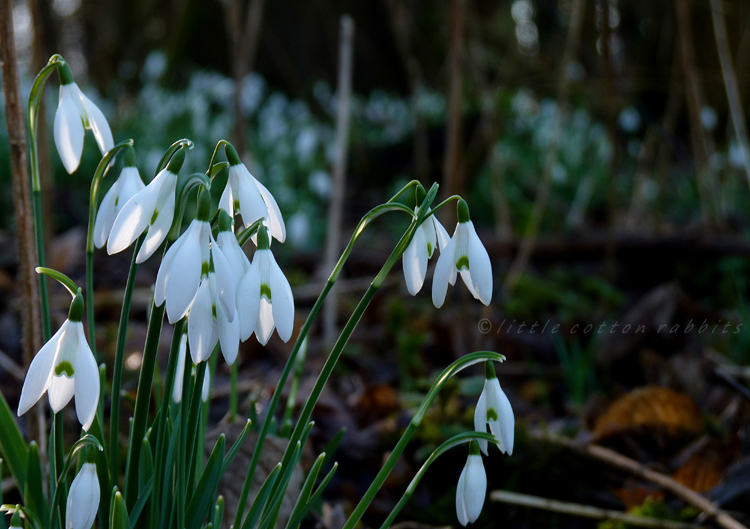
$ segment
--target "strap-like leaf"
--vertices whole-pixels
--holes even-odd
[[[245,426],[235,442],[227,454],[225,458],[222,466],[221,473],[223,475],[229,467],[242,445],[250,430],[252,424],[251,420],[248,420]],[[218,527],[216,523],[214,525]]]
[[[2,393],[0,393],[0,433],[0,449],[15,481],[19,491],[25,490],[27,462],[28,456],[28,450],[14,417]]]
[[[125,502],[120,492],[118,490],[113,497],[109,529],[130,529],[130,523]]]
[[[291,523],[292,519],[296,518],[297,516],[307,504],[315,482],[326,457],[325,451],[319,455],[309,472],[301,490],[294,508],[287,524],[286,529],[291,529],[297,526],[292,526]]]
[[[290,520],[287,527],[297,527],[310,509],[310,508],[318,502],[323,492],[333,477],[337,469],[338,463],[334,463],[332,468],[323,480],[317,490],[313,494],[305,506],[294,516]]]
[[[187,507],[186,516],[186,525],[187,529],[199,529],[209,510],[213,502],[214,494],[221,476],[221,470],[225,452],[225,436],[222,434],[216,443],[190,501]]]
[[[253,529],[271,492],[271,489],[282,467],[280,462],[269,474],[258,492],[242,525],[241,529]]]
[[[37,513],[43,526],[47,526],[49,522],[49,509],[43,488],[43,480],[41,462],[37,442],[31,441],[29,449],[26,474],[27,478],[24,493],[24,501],[27,508],[36,513]]]

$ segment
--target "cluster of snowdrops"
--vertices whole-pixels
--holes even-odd
[[[133,260],[126,290],[113,372],[108,446],[106,442],[101,378],[107,367],[98,365],[82,323],[88,313],[89,337],[93,336],[92,258],[88,263],[86,302],[82,290],[63,274],[42,267],[38,270],[66,285],[73,298],[67,319],[34,357],[24,380],[17,415],[24,415],[46,392],[54,415],[50,439],[49,500],[45,495],[36,466],[41,464],[35,443],[11,443],[9,432],[0,432],[0,444],[25,504],[2,506],[13,515],[11,527],[20,527],[24,521],[35,529],[61,527],[64,518],[66,529],[90,529],[98,515],[100,526],[118,528],[141,526],[216,529],[222,524],[223,499],[216,494],[218,482],[246,436],[251,421],[228,452],[222,435],[206,463],[194,432],[209,395],[210,371],[206,366],[216,348],[230,366],[236,362],[239,344],[254,335],[264,346],[275,330],[284,342],[290,341],[295,326],[293,291],[272,253],[272,240],[282,244],[287,236],[283,217],[271,192],[249,172],[233,146],[222,139],[217,145],[205,174],[179,175],[190,141],[178,140],[166,152],[153,179],[145,185],[138,170],[132,139],[116,144],[104,114],[79,89],[66,62],[56,54],[36,79],[29,103],[31,150],[35,150],[38,99],[51,72],[59,73],[60,97],[54,123],[54,141],[66,170],[72,174],[79,167],[86,129],[91,129],[103,156],[92,182],[88,244],[114,254],[133,247]],[[454,285],[459,274],[472,295],[486,305],[490,303],[493,285],[490,259],[472,224],[465,200],[453,196],[432,208],[438,185],[426,190],[416,180],[363,217],[301,330],[264,419],[232,527],[245,529],[274,527],[279,517],[280,502],[313,424],[310,420],[313,407],[351,333],[388,272],[400,258],[409,294],[416,295],[423,287],[430,258],[439,250],[432,283],[433,305],[442,307],[449,284]],[[389,212],[407,213],[411,223],[344,328],[296,422],[284,457],[268,476],[247,511],[249,487],[282,390],[312,322],[360,234],[378,217]],[[458,519],[463,526],[478,519],[485,499],[487,482],[480,451],[487,455],[490,443],[509,454],[513,451],[514,419],[510,403],[501,389],[492,363],[505,358],[495,352],[478,351],[457,360],[438,378],[375,480],[347,521],[345,529],[353,528],[379,489],[445,381],[469,365],[484,362],[486,381],[475,411],[475,431],[464,432],[442,444],[424,464],[383,526],[389,526],[431,463],[441,454],[458,444],[469,443],[469,457],[457,483],[456,506]],[[138,266],[164,248],[156,280],[124,472],[119,460],[119,402],[123,358],[119,340],[127,331],[132,283]],[[149,412],[158,339],[165,313],[175,330],[163,391],[165,396],[155,414]],[[326,456],[321,453],[308,474],[286,528],[297,527],[334,472],[337,466],[314,487]],[[76,416],[85,433],[63,458],[61,411],[75,395]],[[97,190],[119,153],[124,159],[122,172],[99,202]],[[451,237],[435,214],[455,201],[459,221]],[[225,169],[229,176],[215,210],[209,193],[214,177]],[[197,198],[197,214],[181,234],[186,202]],[[66,475],[76,460],[79,471],[66,491]],[[242,247],[249,243],[256,247],[250,260]],[[42,302],[47,321],[49,309],[44,288]],[[27,461],[26,468],[12,462],[15,455]],[[39,169],[31,152],[32,178]],[[35,229],[41,230],[41,217],[36,215]]]

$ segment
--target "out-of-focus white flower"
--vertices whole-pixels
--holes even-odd
[[[97,475],[95,463],[85,462],[81,469],[71,484],[67,502],[66,517],[66,529],[91,529],[96,517],[100,501],[100,487]]]
[[[485,432],[489,424],[490,431],[498,440],[498,448],[503,452],[512,456],[514,440],[514,414],[510,402],[501,388],[493,366],[492,361],[486,361],[485,366],[486,374],[484,387],[477,404],[474,417],[475,430],[479,432]],[[487,441],[478,440],[483,453],[488,454],[487,447]]]
[[[475,522],[481,513],[486,494],[487,482],[486,473],[484,468],[478,442],[474,440],[470,444],[469,455],[465,466],[460,475],[457,488],[456,499],[456,505],[458,520],[463,526]]]
[[[115,219],[107,244],[107,252],[112,255],[128,248],[146,229],[148,233],[136,258],[136,263],[141,263],[150,257],[163,241],[169,232],[173,221],[175,206],[175,193],[178,173],[184,161],[185,155],[183,149],[179,149],[173,155],[167,167],[163,170],[147,185],[133,196],[122,208]]]
[[[24,414],[47,392],[52,410],[57,413],[75,396],[76,415],[84,430],[89,430],[95,416],[99,400],[100,386],[99,371],[92,352],[85,338],[82,321],[84,305],[80,289],[71,305],[68,318],[56,333],[40,350],[31,362],[23,385],[19,402],[18,415]]]
[[[286,228],[280,211],[276,201],[266,187],[253,177],[242,162],[233,146],[226,144],[225,149],[227,159],[230,165],[229,170],[228,180],[219,202],[219,207],[227,211],[231,217],[238,211],[242,217],[245,227],[249,226],[259,219],[264,218],[264,222],[272,237],[283,243],[286,237]]]
[[[453,285],[459,272],[464,282],[472,295],[486,305],[491,302],[493,280],[490,260],[487,252],[476,233],[473,224],[470,220],[468,206],[464,200],[460,199],[458,205],[458,224],[452,237],[439,256],[434,273],[432,291],[433,303],[438,309],[443,305],[449,283]]]
[[[275,327],[284,343],[290,339],[294,324],[294,303],[290,286],[269,248],[269,239],[265,227],[261,226],[258,232],[258,248],[254,255],[250,268],[241,281],[237,293],[237,307],[240,325],[240,338],[245,342],[254,331],[259,342],[265,346]]]
[[[106,153],[114,146],[113,137],[107,121],[100,109],[89,99],[82,92],[74,81],[69,66],[62,62],[58,69],[61,83],[59,102],[54,121],[54,137],[56,146],[66,171],[71,174],[77,169],[80,164],[84,141],[85,129],[91,129],[102,154]]]
[[[136,165],[135,153],[132,147],[127,147],[124,167],[119,177],[105,195],[99,207],[96,218],[94,232],[94,243],[97,248],[102,248],[108,239],[117,215],[125,204],[137,193],[145,187],[142,181]]]
[[[420,291],[423,285],[426,273],[428,260],[432,257],[435,250],[439,245],[441,253],[445,249],[450,239],[447,232],[435,215],[430,215],[417,229],[410,243],[403,254],[402,261],[405,280],[409,293],[414,296]],[[420,212],[417,206],[415,214]]]
[[[154,293],[154,303],[159,306],[166,301],[166,310],[169,322],[174,323],[185,316],[193,304],[203,277],[207,277],[210,265],[210,241],[211,227],[209,222],[211,201],[209,191],[203,188],[199,193],[197,215],[186,230],[167,251],[161,264],[157,275]]]

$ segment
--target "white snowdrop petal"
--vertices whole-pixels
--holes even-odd
[[[241,281],[238,287],[236,299],[237,313],[240,320],[240,337],[242,341],[247,340],[253,332],[257,323],[258,319],[260,303],[260,278],[258,267],[257,259],[254,259],[249,269]]]
[[[201,399],[204,403],[208,402],[210,394],[210,388],[211,370],[207,365],[203,381],[201,396]]]
[[[106,242],[117,214],[117,212],[115,204],[117,200],[122,182],[122,178],[119,178],[112,186],[104,196],[97,212],[94,231],[94,243],[97,248],[102,248]]]
[[[94,522],[98,509],[100,501],[100,489],[95,464],[91,463],[85,463],[73,481],[71,485],[68,497],[66,515],[66,529],[90,529]]]
[[[207,359],[210,355],[216,343],[215,336],[211,304],[210,289],[208,281],[204,280],[200,285],[188,319],[188,336],[190,348],[190,352],[194,363],[197,364]]]
[[[465,492],[464,498],[469,522],[474,522],[480,515],[485,500],[487,484],[486,474],[480,455],[470,455],[467,461],[466,469]]]
[[[154,301],[156,306],[160,306],[166,301],[166,293],[167,283],[170,276],[171,266],[175,259],[180,249],[187,239],[181,236],[175,242],[167,251],[160,265],[158,270],[154,288]]]
[[[256,180],[256,184],[265,203],[268,211],[268,215],[267,222],[264,222],[268,227],[271,236],[282,243],[285,241],[286,235],[286,231],[285,224],[278,205],[275,199],[270,192],[261,182]]]
[[[271,275],[270,279],[271,283],[273,319],[279,336],[285,343],[291,338],[294,326],[294,308],[293,295],[288,281],[271,254]]]
[[[492,272],[490,259],[487,251],[476,233],[473,223],[468,222],[468,244],[471,280],[474,287],[473,295],[485,305],[489,305],[492,296],[493,284]]]
[[[88,127],[92,130],[102,155],[114,147],[112,132],[105,117],[99,108],[87,97],[79,90],[80,97],[88,122]]]
[[[448,285],[452,273],[455,269],[453,258],[455,246],[455,237],[450,241],[445,249],[438,258],[433,277],[432,292],[433,303],[436,308],[440,308],[444,303]]]
[[[268,209],[260,193],[257,181],[247,170],[244,165],[233,166],[237,170],[238,186],[237,195],[239,200],[240,212],[245,228],[261,218],[268,220]]]
[[[187,353],[187,334],[183,333],[180,340],[177,363],[173,388],[172,398],[175,403],[180,403],[182,398],[183,380],[184,376],[185,360]]]
[[[241,280],[244,275],[250,267],[250,263],[247,257],[239,245],[235,236],[231,231],[219,232],[217,239],[218,246],[226,259],[232,274],[232,278],[235,282],[234,287],[235,292]]]
[[[174,323],[185,316],[193,303],[201,283],[202,263],[201,255],[202,245],[207,246],[207,241],[202,241],[200,237],[203,222],[193,221],[188,229],[181,238],[184,242],[175,254],[167,271],[166,286],[166,310],[169,322]]]
[[[458,520],[464,527],[469,523],[469,519],[466,508],[465,496],[466,486],[466,477],[468,465],[465,465],[460,475],[457,488],[456,499],[456,507]]]
[[[420,227],[416,232],[412,240],[406,249],[402,257],[402,261],[405,281],[409,293],[413,296],[417,294],[422,288],[426,273],[428,257],[426,251],[426,239],[423,231]]]
[[[486,433],[487,429],[487,423],[486,419],[487,409],[487,400],[486,389],[483,389],[476,406],[474,417],[474,423],[475,431]],[[487,441],[480,439],[476,440],[479,444],[481,451],[486,455],[488,455],[488,445]]]
[[[77,417],[84,430],[89,431],[98,407],[100,392],[100,382],[98,366],[84,335],[83,327],[80,323],[75,325],[78,336],[78,349],[75,368],[75,404]]]
[[[54,138],[57,149],[66,171],[71,174],[78,168],[83,150],[84,136],[84,128],[81,114],[75,101],[78,97],[77,92],[77,87],[74,83],[60,86],[60,98],[54,121]]]
[[[228,316],[228,321],[233,321],[236,303],[236,290],[238,282],[235,278],[235,270],[231,267],[224,254],[214,243],[213,247],[217,249],[212,252],[215,270],[216,285],[218,297],[218,301],[222,304],[225,312]]]
[[[75,389],[74,379],[64,375],[60,376],[55,376],[53,373],[47,392],[49,400],[50,406],[55,413],[64,408],[74,395]]]
[[[137,257],[136,262],[140,264],[149,258],[160,245],[166,237],[171,227],[174,215],[175,203],[175,198],[173,190],[168,197],[164,206],[158,213],[156,220],[151,225],[142,245]]]
[[[107,241],[107,251],[110,255],[124,250],[129,247],[148,226],[158,198],[155,188],[147,186],[124,204],[116,217]]]
[[[232,307],[233,312],[231,321],[228,321],[227,315],[223,311],[223,307],[217,307],[220,316],[217,319],[220,347],[225,360],[228,365],[232,365],[236,360],[238,352],[240,332],[240,327],[239,318],[236,313],[236,309]]]
[[[60,340],[64,335],[69,324],[69,320],[66,320],[60,328],[53,336],[39,351],[32,360],[26,375],[19,400],[18,415],[21,416],[37,402],[48,388],[53,372],[54,364],[58,350]]]
[[[230,217],[234,218],[234,205],[236,182],[237,181],[234,167],[230,167],[228,179],[219,201],[218,205],[219,209],[223,209],[228,213]]]
[[[474,283],[473,283],[471,274],[468,270],[464,269],[459,272],[460,275],[464,283],[469,291],[475,299],[480,300],[479,296],[474,287]]]
[[[259,313],[255,331],[256,337],[261,345],[266,345],[273,332],[275,326],[274,322],[272,305],[265,298],[261,298],[260,301]]]

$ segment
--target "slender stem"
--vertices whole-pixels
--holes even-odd
[[[236,360],[231,367],[230,377],[230,422],[234,422],[237,414],[238,402],[238,363]]]
[[[34,221],[34,237],[37,248],[38,266],[45,266],[44,239],[42,220],[41,183],[39,172],[38,149],[37,145],[38,115],[39,104],[43,93],[44,84],[49,77],[65,60],[59,55],[53,55],[46,66],[38,74],[32,86],[28,104],[29,148],[29,157],[32,194],[32,205]],[[40,298],[42,323],[44,342],[48,341],[51,335],[47,282],[46,277],[40,275]]]
[[[505,357],[497,353],[485,351],[468,354],[454,362],[444,370],[434,383],[399,441],[392,451],[378,474],[348,519],[343,529],[353,529],[385,481],[419,425],[442,388],[449,379],[463,369],[471,365],[488,360],[503,362]]]
[[[398,514],[414,493],[416,487],[423,477],[427,470],[435,460],[448,450],[457,446],[475,439],[480,440],[485,440],[492,443],[497,442],[496,438],[490,434],[479,432],[464,432],[453,437],[439,446],[429,457],[417,473],[408,486],[397,505],[393,509],[381,527],[381,529],[387,529],[393,522]]]
[[[124,294],[118,330],[112,382],[110,420],[110,437],[109,441],[110,451],[110,472],[112,476],[119,476],[119,421],[122,375],[124,360],[124,352],[129,321],[129,317],[132,299],[138,267],[136,260],[138,252],[145,237],[142,235],[137,241],[134,249]]]
[[[242,526],[242,519],[254,473],[257,467],[267,434],[270,428],[284,386],[292,369],[297,355],[304,340],[308,334],[313,321],[318,313],[359,237],[373,220],[383,214],[390,211],[403,211],[413,216],[413,211],[402,204],[395,203],[381,205],[374,208],[361,219],[348,244],[315,303],[302,328],[290,355],[284,367],[261,428],[238,504],[234,524],[235,529]]]

